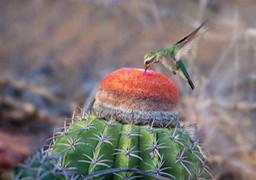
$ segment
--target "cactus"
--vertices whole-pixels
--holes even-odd
[[[42,149],[41,150],[37,152],[24,163],[17,166],[12,172],[13,179],[21,180],[22,179],[28,179],[26,180],[33,179],[47,180],[54,179],[75,179],[79,177],[79,175],[78,174],[74,172],[74,168],[70,167],[62,167],[61,162],[61,156],[55,155],[50,155],[49,152],[50,148],[46,150]]]
[[[45,177],[49,178],[72,179],[70,178],[87,179],[91,178],[98,179],[197,179],[207,178],[206,174],[210,174],[199,148],[198,141],[193,141],[186,130],[180,125],[179,121],[177,108],[178,100],[178,91],[175,85],[161,74],[153,72],[143,74],[141,70],[128,68],[115,71],[103,79],[96,95],[95,100],[91,114],[86,114],[72,122],[59,134],[54,138],[52,144],[46,153],[46,157],[55,157],[55,160],[48,161],[48,164],[41,163],[41,165],[34,162],[34,166],[39,167],[42,172],[52,169]],[[16,174],[20,173],[20,177],[32,176],[36,173],[30,173],[28,168],[24,170],[19,169]],[[65,171],[70,168],[73,171]]]

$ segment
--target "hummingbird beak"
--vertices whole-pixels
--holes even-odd
[[[145,65],[145,74],[149,66],[146,64]]]
[[[150,66],[151,65],[157,62],[155,60],[156,56],[152,56],[144,60],[145,70],[145,74],[147,70]]]

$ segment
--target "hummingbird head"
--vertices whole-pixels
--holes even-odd
[[[158,62],[158,61],[156,57],[157,57],[155,52],[149,52],[151,53],[146,53],[144,56],[144,60],[145,70],[145,74],[147,70],[152,64],[154,64]]]

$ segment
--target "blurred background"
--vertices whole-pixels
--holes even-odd
[[[208,19],[207,27],[208,31],[198,45],[184,58],[184,62],[195,84],[196,88],[192,91],[186,82],[169,72],[161,64],[156,64],[151,68],[166,75],[176,83],[180,90],[180,105],[179,109],[183,123],[189,124],[197,124],[197,132],[207,156],[212,174],[218,179],[255,179],[256,171],[256,35],[256,0],[132,0],[128,1],[122,0],[54,0],[0,0],[0,133],[0,173],[6,172],[19,162],[23,161],[32,153],[44,144],[45,140],[51,136],[55,127],[62,126],[64,121],[80,113],[83,109],[87,109],[92,101],[98,84],[103,77],[112,71],[122,67],[134,67],[143,68],[143,53],[166,47],[176,42],[199,26],[204,20]]]

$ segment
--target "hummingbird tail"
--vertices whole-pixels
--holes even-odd
[[[191,79],[190,78],[190,77],[187,71],[185,66],[181,60],[180,59],[177,63],[177,67],[179,71],[178,71],[180,76],[189,83],[189,84],[192,89],[192,91],[195,87]]]
[[[185,69],[183,70],[185,71],[179,71],[179,75],[185,80],[187,81],[192,89],[192,91],[195,87],[191,79],[190,78],[189,74],[187,73]]]
[[[187,81],[192,89],[192,91],[195,87],[193,83],[189,78]]]

